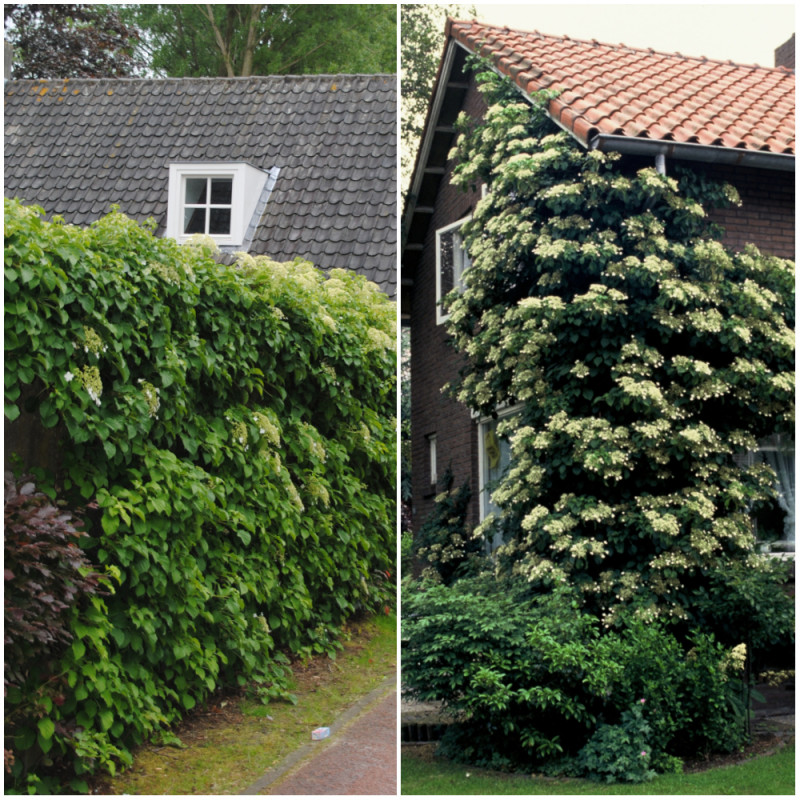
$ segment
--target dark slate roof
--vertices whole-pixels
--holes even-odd
[[[280,167],[280,173],[249,251],[282,260],[303,256],[322,268],[349,268],[365,274],[393,298],[396,290],[396,81],[393,75],[340,75],[194,79],[92,79],[8,81],[5,86],[5,196],[18,197],[76,224],[86,225],[108,212],[113,203],[134,220],[155,219],[162,234],[167,218],[168,164],[183,161],[244,161],[264,170]]]

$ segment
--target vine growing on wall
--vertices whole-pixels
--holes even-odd
[[[342,622],[359,610],[378,608],[391,601],[387,573],[395,574],[395,315],[393,303],[361,276],[339,269],[326,276],[306,262],[281,263],[242,254],[234,267],[222,266],[206,241],[180,247],[115,212],[86,229],[45,221],[40,210],[5,201],[5,413],[8,421],[31,417],[60,441],[58,460],[34,470],[39,488],[71,509],[92,504],[81,549],[99,574],[111,575],[114,592],[95,604],[91,618],[75,617],[56,666],[59,703],[49,703],[32,738],[26,725],[6,725],[6,746],[15,762],[10,776],[15,788],[55,790],[42,776],[67,764],[73,775],[125,762],[128,748],[175,721],[219,686],[257,682],[276,697],[285,692],[285,653],[333,652]],[[6,706],[7,714],[45,688],[33,678]]]
[[[480,125],[461,116],[454,181],[465,188],[483,184],[489,189],[462,231],[472,260],[464,292],[448,296],[450,334],[469,361],[452,390],[470,408],[486,416],[502,406],[516,409],[497,429],[512,439],[512,463],[492,496],[501,511],[487,518],[475,534],[502,532],[505,543],[496,554],[498,570],[523,576],[532,587],[547,590],[566,582],[579,588],[584,603],[610,627],[628,605],[646,618],[665,617],[691,625],[702,624],[737,641],[725,614],[713,612],[708,595],[719,591],[722,564],[773,578],[774,565],[756,552],[750,513],[774,496],[774,473],[762,463],[740,468],[734,455],[757,449],[759,439],[775,432],[794,432],[794,264],[749,247],[737,254],[725,249],[705,209],[739,202],[735,189],[705,180],[694,171],[675,167],[665,176],[648,164],[625,161],[617,154],[583,149],[544,117],[545,95],[533,105],[512,99],[502,81],[489,71],[481,75],[491,106]],[[772,608],[746,608],[767,625]]]

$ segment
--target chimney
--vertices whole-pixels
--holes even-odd
[[[12,76],[13,52],[13,47],[9,42],[4,40],[4,81],[10,80]]]
[[[791,38],[774,50],[775,67],[783,66],[793,71],[795,70],[795,34],[792,34]]]

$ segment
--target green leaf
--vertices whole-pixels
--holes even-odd
[[[45,739],[51,739],[55,731],[55,723],[50,718],[46,717],[38,721],[37,725],[40,735]]]

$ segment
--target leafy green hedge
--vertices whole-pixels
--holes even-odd
[[[27,720],[6,728],[16,758],[14,781],[18,789],[49,761],[69,760],[75,773],[113,765],[131,746],[173,722],[221,684],[260,682],[267,692],[281,693],[283,653],[330,651],[342,622],[357,610],[385,603],[395,558],[395,311],[392,303],[361,276],[337,269],[328,278],[306,262],[283,264],[243,255],[234,267],[220,265],[208,243],[180,247],[114,212],[86,230],[43,219],[41,210],[5,201],[5,411],[8,421],[32,413],[59,437],[59,458],[37,474],[39,487],[71,508],[96,504],[83,546],[90,561],[116,579],[116,591],[104,599],[102,615],[73,615],[71,644],[60,650],[54,674],[43,674],[36,664],[27,664],[27,683],[7,698],[6,711],[38,697]]]

